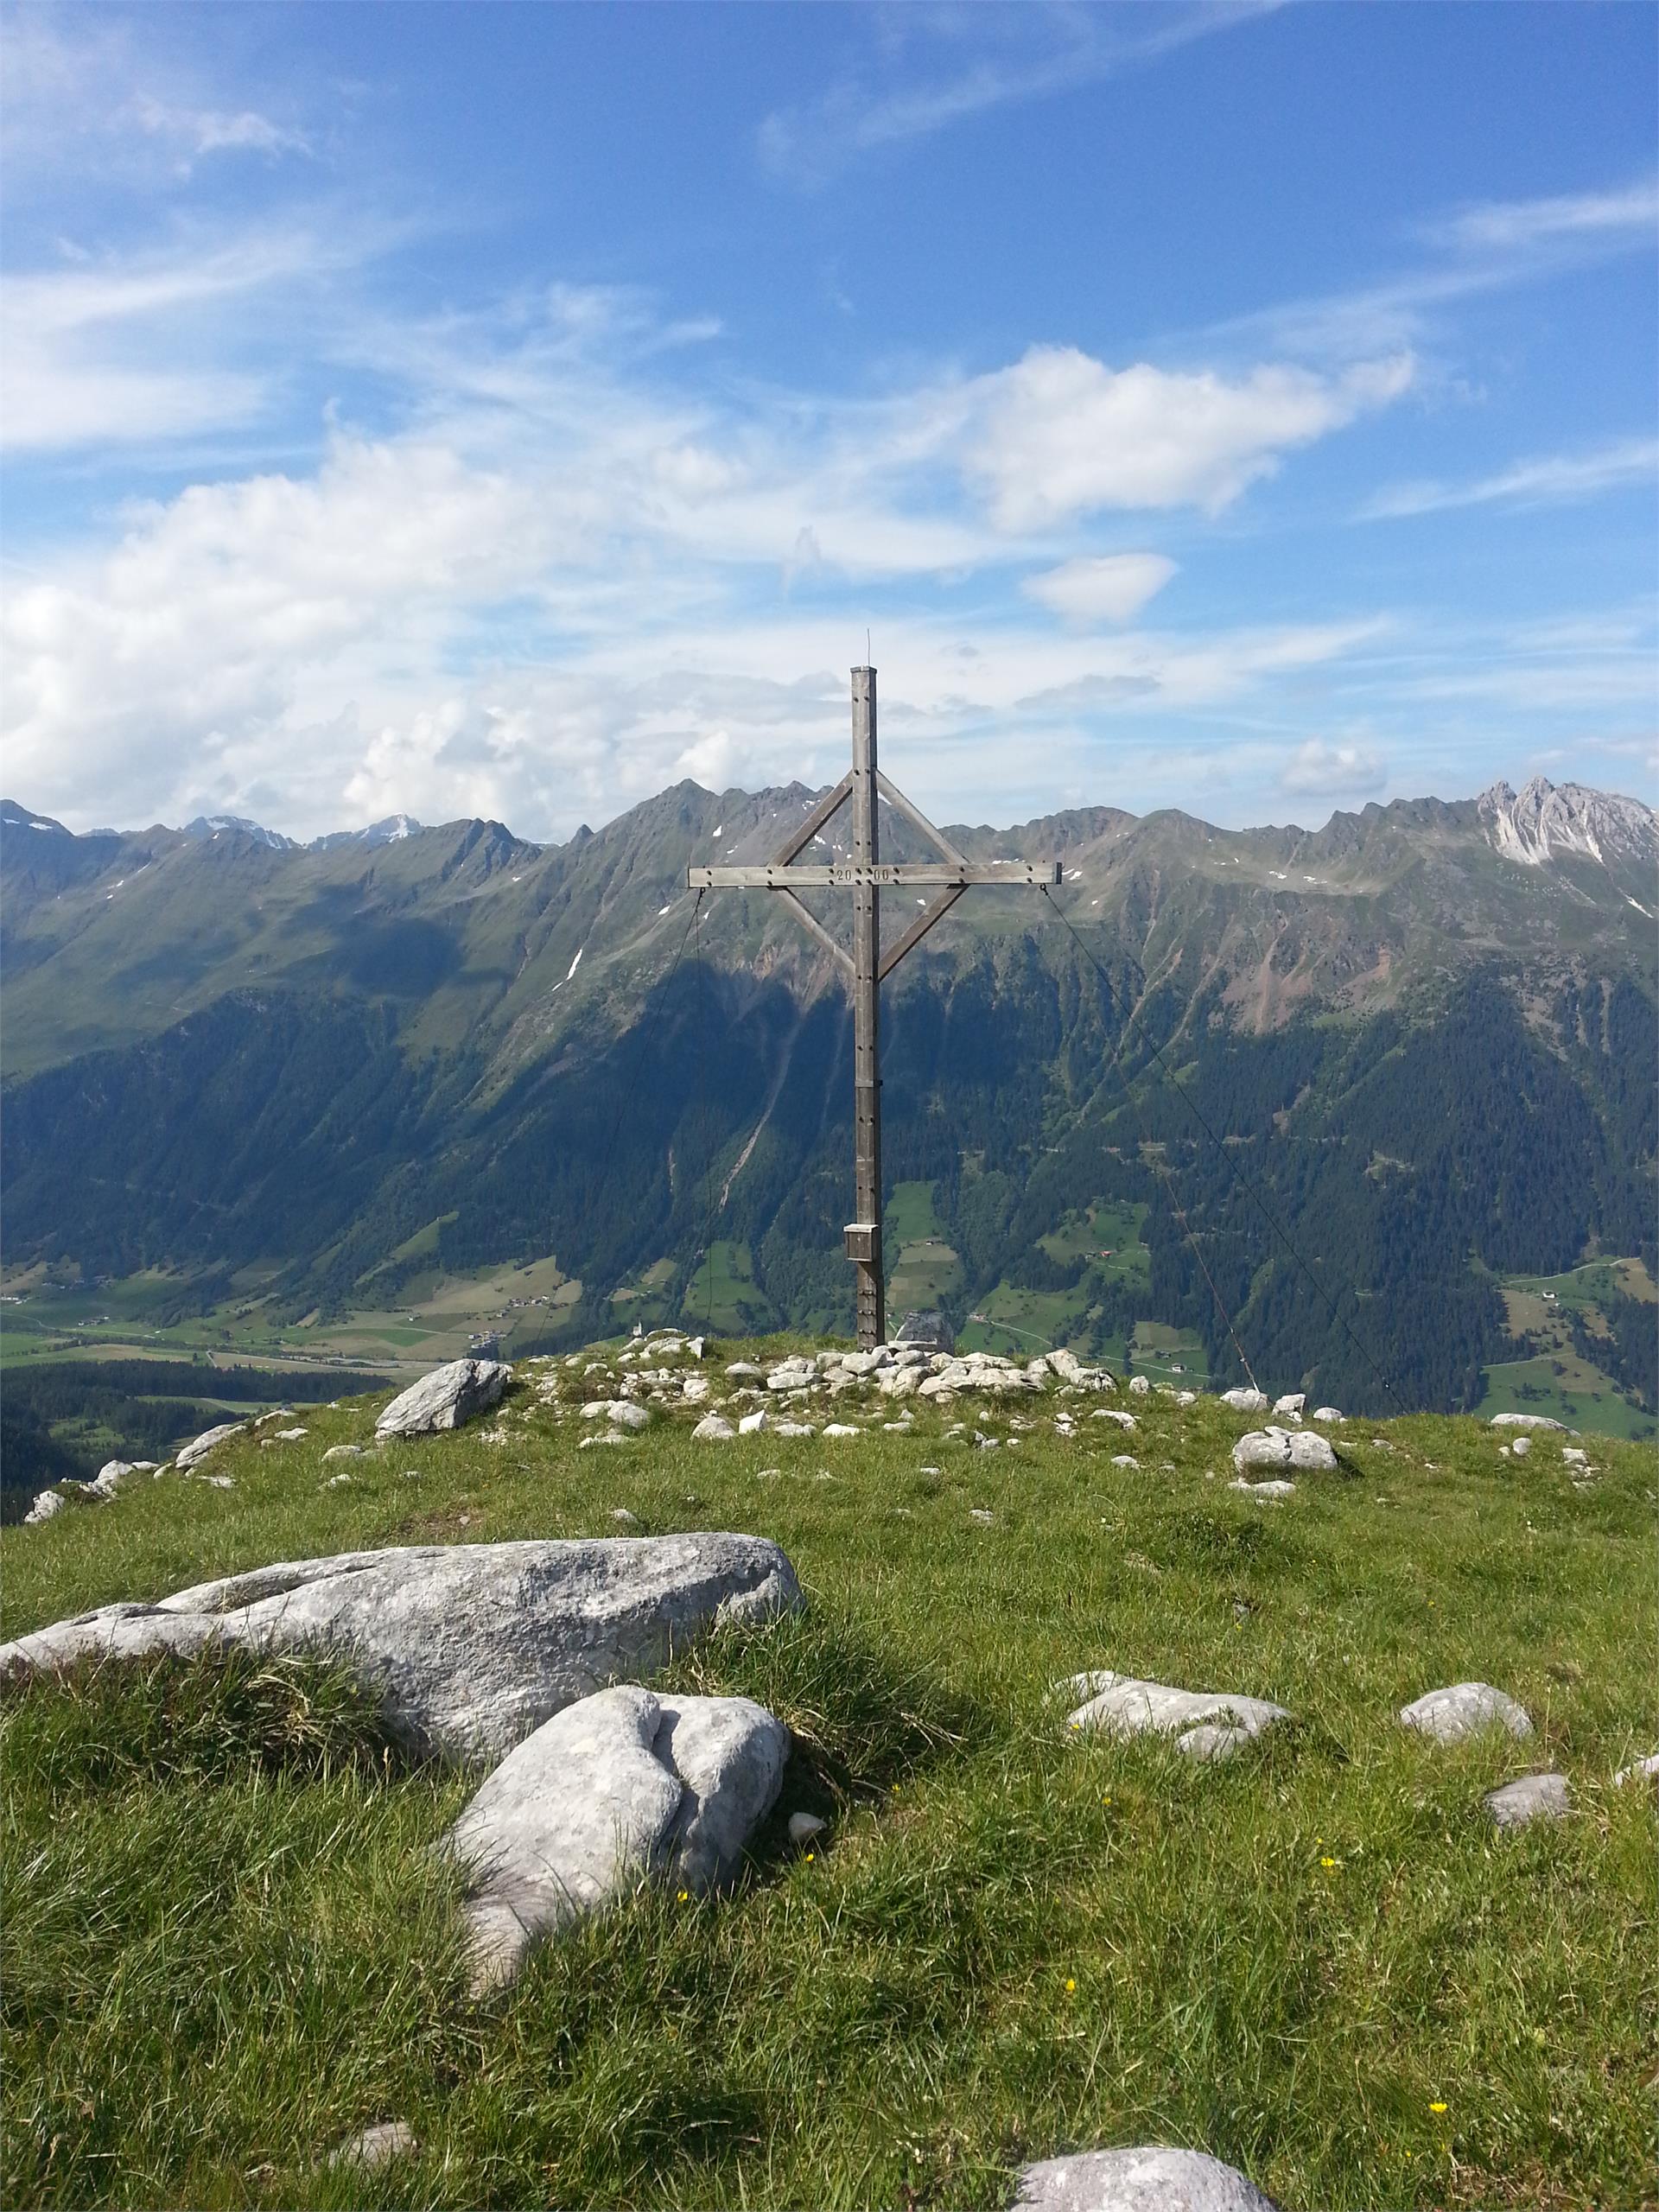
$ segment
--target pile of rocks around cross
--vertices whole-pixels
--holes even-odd
[[[650,1880],[702,1895],[728,1886],[785,1786],[791,1738],[779,1717],[744,1697],[684,1695],[649,1687],[671,1656],[715,1626],[743,1632],[802,1605],[794,1567],[776,1543],[748,1534],[706,1530],[677,1535],[388,1548],[274,1564],[149,1601],[109,1605],[0,1645],[0,1674],[55,1673],[92,1658],[188,1657],[234,1646],[276,1654],[326,1652],[347,1665],[377,1699],[390,1732],[417,1754],[485,1770],[480,1787],[442,1840],[467,1873],[464,1914],[475,1994],[486,1997],[512,1984],[533,1947]],[[351,1462],[394,1440],[448,1432],[499,1408],[514,1379],[527,1384],[543,1416],[582,1427],[579,1448],[629,1444],[658,1421],[688,1423],[692,1438],[713,1445],[757,1433],[840,1440],[912,1428],[917,1401],[943,1411],[978,1400],[1053,1401],[1052,1428],[1068,1437],[1085,1418],[1133,1438],[1137,1413],[1097,1402],[1118,1394],[1117,1378],[1063,1349],[1021,1363],[988,1353],[944,1354],[904,1343],[711,1367],[702,1338],[666,1330],[624,1346],[508,1364],[474,1357],[448,1363],[392,1400],[376,1419],[373,1444],[332,1446],[325,1486],[352,1480]],[[1027,2212],[1274,2212],[1245,2177],[1194,2151],[1148,2147],[1082,2153],[1027,2168],[1016,2204]],[[1261,1696],[1177,1688],[1095,1668],[1055,1683],[1071,1736],[1161,1734],[1184,1756],[1212,1764],[1292,1720],[1287,1709]],[[1322,1405],[1304,1426],[1305,1399],[1242,1389],[1220,1394],[1233,1414],[1277,1418],[1236,1440],[1233,1487],[1275,1503],[1294,1490],[1290,1472],[1336,1468],[1339,1410]],[[278,1452],[308,1433],[288,1408],[205,1431],[164,1467],[113,1462],[92,1483],[42,1494],[30,1521],[62,1511],[67,1491],[101,1505],[140,1475],[232,1486],[222,1448],[238,1436]],[[1524,1740],[1531,1718],[1499,1688],[1471,1681],[1431,1690],[1398,1713],[1400,1725],[1440,1744],[1494,1727]],[[1486,1810],[1500,1829],[1568,1811],[1566,1778],[1535,1773],[1491,1794]],[[404,2122],[386,2122],[340,2148],[336,2162],[372,2169],[419,2148]],[[1497,1416],[1511,1454],[1556,1422],[1535,1416]],[[1191,1407],[1198,1396],[1135,1375],[1125,1395]],[[824,1825],[803,1809],[787,1825],[799,1844]],[[1651,1777],[1659,1756],[1615,1779]]]

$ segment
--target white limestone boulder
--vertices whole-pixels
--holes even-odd
[[[446,1843],[472,1872],[465,1912],[476,1990],[488,1990],[511,1980],[537,1942],[655,1876],[702,1895],[730,1879],[750,1834],[777,1798],[789,1751],[789,1732],[773,1715],[745,1698],[660,1697],[636,1686],[618,1686],[586,1698],[547,1721],[502,1762],[454,1825]]]
[[[1613,1777],[1613,1786],[1622,1789],[1633,1783],[1648,1782],[1656,1794],[1659,1796],[1659,1751],[1634,1761],[1615,1773]]]
[[[1150,1395],[1152,1386],[1149,1378],[1143,1374],[1136,1374],[1129,1378],[1128,1388],[1132,1395],[1145,1396]]]
[[[1334,1450],[1326,1436],[1313,1431],[1288,1432],[1271,1426],[1263,1431],[1249,1433],[1237,1440],[1232,1449],[1232,1463],[1241,1475],[1247,1468],[1257,1466],[1316,1471],[1333,1471],[1337,1464]]]
[[[1239,2171],[1204,2153],[1184,2148],[1138,2147],[1077,2153],[1039,2162],[1023,2170],[1012,2212],[1278,2212],[1274,2203]]]
[[[1533,1734],[1533,1723],[1522,1706],[1502,1691],[1484,1682],[1466,1681],[1431,1691],[1401,1709],[1398,1717],[1402,1725],[1443,1744],[1464,1741],[1494,1727],[1504,1729],[1514,1738],[1523,1740]]]
[[[729,1440],[737,1433],[732,1422],[722,1414],[711,1411],[698,1421],[691,1432],[694,1440],[708,1441],[712,1440]]]
[[[1197,1693],[1103,1670],[1090,1670],[1054,1685],[1057,1693],[1084,1700],[1068,1716],[1069,1729],[1084,1733],[1098,1732],[1122,1738],[1150,1732],[1170,1736],[1184,1755],[1206,1761],[1223,1760],[1274,1726],[1290,1719],[1287,1709],[1265,1700],[1230,1694]]]
[[[181,1471],[191,1470],[219,1443],[245,1431],[249,1425],[244,1420],[218,1425],[202,1433],[182,1447],[175,1457],[175,1465]]]
[[[1314,1421],[1332,1425],[1341,1424],[1345,1418],[1341,1410],[1333,1406],[1327,1405],[1315,1408],[1311,1417]]]
[[[54,1490],[48,1490],[36,1494],[29,1510],[22,1517],[22,1526],[40,1525],[66,1510],[67,1501],[60,1492]]]
[[[186,1590],[156,1605],[120,1604],[68,1619],[0,1647],[0,1672],[62,1669],[83,1657],[191,1654],[209,1644],[235,1644],[281,1653],[322,1651],[341,1657],[381,1702],[390,1730],[416,1751],[460,1759],[500,1757],[556,1712],[607,1684],[653,1672],[702,1631],[717,1624],[757,1621],[799,1605],[798,1586],[787,1556],[769,1540],[721,1531],[656,1536],[391,1548],[277,1565]]]
[[[512,1377],[513,1369],[507,1363],[486,1359],[461,1358],[438,1367],[391,1401],[377,1419],[376,1433],[381,1437],[410,1437],[455,1430],[477,1414],[497,1404]]]
[[[1500,1412],[1491,1416],[1490,1426],[1529,1430],[1551,1430],[1567,1433],[1576,1433],[1558,1420],[1536,1414],[1516,1412]]]

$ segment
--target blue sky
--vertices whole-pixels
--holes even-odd
[[[1654,796],[1658,131],[1652,8],[1619,4],[950,6],[401,5],[6,9],[4,498],[7,786],[77,829],[230,810],[302,836],[404,810],[429,821],[487,813],[537,838],[602,820],[685,774],[715,788],[838,774],[846,743],[846,671],[873,639],[886,763],[935,817],[1013,822],[1063,804],[1178,805],[1220,823],[1323,822],[1333,808],[1543,774]]]

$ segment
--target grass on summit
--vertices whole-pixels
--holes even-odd
[[[1586,1471],[1547,1433],[1520,1459],[1473,1420],[1418,1416],[1335,1431],[1341,1464],[1274,1504],[1229,1490],[1230,1443],[1250,1423],[1211,1399],[1129,1398],[1137,1431],[1090,1420],[1091,1397],[913,1406],[908,1434],[887,1401],[836,1402],[861,1437],[695,1442],[680,1414],[607,1449],[578,1450],[582,1423],[521,1389],[467,1430],[321,1465],[328,1446],[369,1442],[379,1398],[302,1411],[302,1440],[226,1445],[211,1463],[234,1489],[169,1476],[5,1538],[4,1632],[260,1563],[371,1545],[615,1534],[725,1527],[775,1537],[795,1561],[809,1601],[802,1616],[681,1656],[675,1680],[760,1699],[795,1732],[783,1796],[733,1895],[699,1902],[652,1890],[540,1951],[510,1993],[469,2001],[454,1874],[429,1850],[475,1781],[398,1757],[359,1692],[333,1667],[251,1660],[101,1669],[6,1689],[3,1708],[4,2198],[9,2206],[1001,2207],[1023,2162],[1072,2147],[1190,2143],[1243,2169],[1288,2208],[1631,2207],[1650,2203],[1656,1859],[1651,1802],[1611,1775],[1654,1745],[1653,1452],[1588,1438]],[[1071,1741],[1048,1685],[1087,1667],[1277,1699],[1295,1719],[1223,1767],[1195,1767],[1158,1742]],[[1466,1677],[1497,1683],[1532,1713],[1537,1737],[1436,1747],[1396,1725],[1400,1705]],[[1569,1777],[1572,1816],[1501,1837],[1480,1802],[1494,1784],[1548,1765]],[[410,2121],[421,2149],[376,2177],[327,2168],[328,2149],[371,2122]],[[704,1372],[796,1347],[773,1338],[711,1345]],[[784,1832],[799,1808],[830,1822],[804,1848]]]

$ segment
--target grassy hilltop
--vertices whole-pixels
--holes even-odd
[[[463,1433],[321,1465],[328,1446],[369,1442],[380,1396],[302,1411],[302,1440],[228,1443],[207,1465],[234,1489],[171,1475],[4,1537],[6,1636],[116,1598],[153,1598],[210,1574],[366,1545],[613,1534],[727,1528],[775,1537],[798,1566],[805,1614],[683,1656],[677,1678],[757,1696],[795,1731],[797,1756],[735,1895],[701,1903],[652,1892],[539,1953],[513,1990],[482,2005],[467,1999],[454,1874],[429,1852],[475,1780],[400,1759],[342,1675],[321,1664],[156,1665],[4,1693],[4,2202],[12,2206],[1001,2207],[1025,2160],[1075,2145],[1190,2142],[1243,2168],[1294,2212],[1318,2208],[1650,2205],[1656,1940],[1655,1824],[1645,1792],[1610,1786],[1613,1770],[1654,1748],[1654,1452],[1643,1445],[1588,1438],[1586,1471],[1546,1433],[1518,1460],[1471,1419],[1415,1417],[1334,1432],[1341,1464],[1272,1503],[1230,1490],[1231,1443],[1251,1422],[1205,1397],[914,1402],[910,1433],[885,1431],[904,1408],[850,1393],[830,1416],[865,1425],[858,1438],[696,1441],[679,1413],[621,1444],[582,1451],[580,1414],[524,1388]],[[1087,1666],[1278,1699],[1296,1723],[1222,1767],[1193,1766],[1157,1742],[1070,1741],[1048,1685]],[[1469,1677],[1498,1684],[1532,1713],[1537,1738],[1440,1748],[1399,1728],[1395,1709],[1427,1689]],[[1570,1777],[1573,1816],[1500,1838],[1480,1805],[1494,1783],[1548,1765]],[[372,2178],[324,2169],[327,2149],[369,2121],[409,2120],[421,2155]],[[803,1807],[830,1817],[816,1847],[790,1847],[784,1822]],[[716,1397],[722,1361],[799,1345],[778,1338],[709,1347]],[[1134,1412],[1136,1433],[1090,1417],[1100,1402]]]

